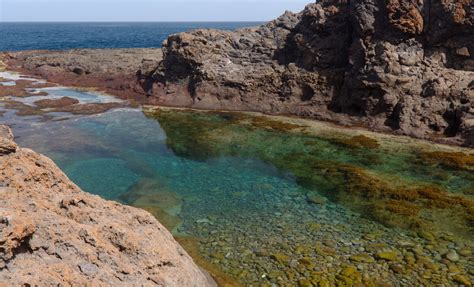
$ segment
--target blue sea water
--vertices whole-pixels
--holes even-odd
[[[204,28],[211,28],[228,30],[232,30],[244,27],[259,26],[262,22],[157,22],[153,23],[0,23],[0,51],[11,51],[44,49],[53,50],[84,48],[145,48],[160,47],[162,43],[170,34]]]

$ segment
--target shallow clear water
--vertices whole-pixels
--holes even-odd
[[[457,166],[428,161],[423,155],[438,150],[454,150],[406,139],[392,137],[370,138],[353,138],[354,132],[328,128],[320,129],[287,124],[261,117],[236,114],[165,111],[144,114],[140,109],[122,108],[91,116],[80,116],[63,113],[51,114],[48,120],[32,116],[22,117],[2,107],[0,102],[1,122],[11,124],[20,146],[32,148],[52,158],[74,182],[86,191],[149,210],[182,241],[186,249],[222,283],[229,282],[255,286],[265,283],[274,284],[304,285],[306,279],[313,285],[326,281],[331,285],[339,282],[392,283],[409,286],[424,284],[453,284],[452,265],[461,270],[458,274],[472,280],[472,227],[464,216],[470,212],[474,183],[472,166],[466,153]],[[45,89],[51,98],[67,96],[86,101],[110,101],[109,97],[63,88]],[[416,263],[422,256],[437,265],[437,269],[426,275],[429,268],[409,263],[413,256]],[[457,262],[446,262],[444,255],[449,249],[465,254]],[[32,102],[40,97],[26,97],[24,102]],[[361,254],[371,259],[350,259]],[[423,189],[428,186],[438,188],[443,191]],[[405,271],[398,274],[397,265]]]

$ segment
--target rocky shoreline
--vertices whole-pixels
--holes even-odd
[[[198,267],[167,230],[148,212],[135,208],[108,201],[82,191],[64,175],[62,171],[49,159],[28,149],[18,147],[14,141],[12,133],[8,127],[0,125],[0,230],[0,285],[44,286],[63,285],[126,286],[131,284],[145,286],[215,286],[214,282]]]
[[[448,144],[474,147],[474,11],[472,1],[455,0],[418,2],[410,0],[377,1],[373,0],[342,1],[325,0],[309,5],[300,14],[287,12],[279,18],[259,27],[231,31],[203,30],[171,35],[160,49],[84,49],[65,51],[43,51],[5,52],[0,54],[0,71],[6,69],[44,78],[50,83],[89,88],[112,94],[128,102],[84,103],[69,97],[36,100],[34,109],[18,100],[6,100],[6,107],[22,115],[44,115],[45,111],[78,114],[93,114],[128,105],[153,105],[211,110],[252,111],[275,115],[287,115],[331,122],[350,127],[360,127],[379,132],[403,135]],[[0,284],[50,285],[65,284],[168,286],[215,286],[213,280],[198,267],[167,230],[148,212],[105,200],[83,192],[65,176],[51,160],[30,150],[18,147],[9,128],[0,124],[0,277]],[[199,243],[205,260],[248,285],[257,284],[263,277],[273,284],[297,282],[301,286],[329,286],[335,282],[349,286],[360,283],[370,286],[379,279],[406,284],[472,285],[472,241],[458,239],[451,231],[401,233],[346,212],[319,194],[300,194],[296,191],[282,199],[262,202],[253,215],[230,214],[228,218],[207,215],[204,203],[221,199],[214,206],[232,206],[228,194],[201,196],[203,210],[185,208],[183,214],[196,220],[180,227],[202,239]],[[343,175],[342,186],[362,197],[360,204],[378,200],[380,190],[390,197],[383,204],[373,205],[372,216],[383,222],[401,218],[397,224],[414,222],[427,229],[429,216],[443,214],[432,210],[463,206],[461,212],[471,217],[472,203],[436,189],[397,189],[363,170],[344,165],[324,164],[307,167],[307,154],[293,153],[290,161],[312,176],[323,169],[329,174],[323,181]],[[419,159],[453,169],[467,170],[467,154],[437,152]],[[19,80],[16,86],[0,86],[0,98],[37,96],[28,82]],[[337,143],[355,149],[375,149],[377,142],[361,135]],[[210,153],[229,144],[207,147],[208,142],[216,143],[224,128],[200,143],[195,136],[189,150],[197,146]],[[295,128],[291,124],[272,123],[256,118],[253,122],[266,132]],[[170,117],[167,128],[164,114],[161,122],[169,135],[188,122]],[[423,209],[419,217],[412,203],[414,193]],[[306,141],[305,148],[320,152],[317,141]],[[240,190],[231,193],[235,203],[246,198]],[[232,122],[232,118],[246,120],[243,115],[224,115],[222,119]],[[262,230],[270,241],[271,250],[261,249],[269,242],[261,241]],[[271,193],[267,185],[261,185],[262,197]],[[187,152],[185,144],[175,146],[175,151]],[[291,216],[303,222],[304,229],[296,226]],[[317,246],[307,242],[306,238],[316,238]],[[244,233],[240,226],[253,222]],[[139,194],[148,207],[147,195]],[[35,89],[51,86],[41,82]],[[470,185],[463,193],[473,192]],[[231,230],[237,221],[239,229]]]
[[[138,49],[43,51],[4,53],[1,57],[9,69],[37,75],[64,85],[95,87],[137,103],[222,110],[257,111],[272,114],[292,115],[333,122],[346,126],[364,127],[376,131],[406,135],[454,145],[474,146],[474,116],[473,111],[474,79],[474,10],[470,1],[429,1],[421,4],[410,0],[381,2],[366,0],[351,2],[329,0],[308,5],[304,11],[296,14],[287,12],[279,18],[263,26],[232,31],[200,30],[172,35],[164,42],[162,49]]]

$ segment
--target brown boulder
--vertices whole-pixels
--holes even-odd
[[[20,148],[15,151],[0,157],[0,285],[56,286],[61,285],[98,286],[209,286],[213,284],[163,226],[146,211],[104,200],[99,197],[83,192],[67,178],[51,160],[28,149]],[[12,140],[11,132],[5,126],[0,126],[0,139],[5,140]]]
[[[37,107],[42,108],[57,108],[74,105],[79,103],[79,100],[73,98],[67,97],[62,97],[58,99],[46,99],[35,101],[34,103]]]

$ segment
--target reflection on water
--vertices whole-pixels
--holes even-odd
[[[172,231],[203,266],[209,269],[222,282],[239,282],[251,286],[271,285],[330,286],[352,286],[359,283],[371,286],[382,283],[411,286],[443,284],[447,286],[473,281],[473,237],[474,155],[469,151],[437,146],[413,140],[313,126],[309,128],[298,122],[283,122],[262,117],[230,113],[205,113],[163,110],[145,115],[139,109],[114,109],[94,116],[71,116],[62,120],[38,121],[33,117],[20,117],[7,112],[2,120],[12,124],[20,145],[32,148],[54,159],[70,178],[86,191],[148,210]],[[91,96],[84,92],[57,89],[48,91],[57,98],[63,95],[84,99]]]

